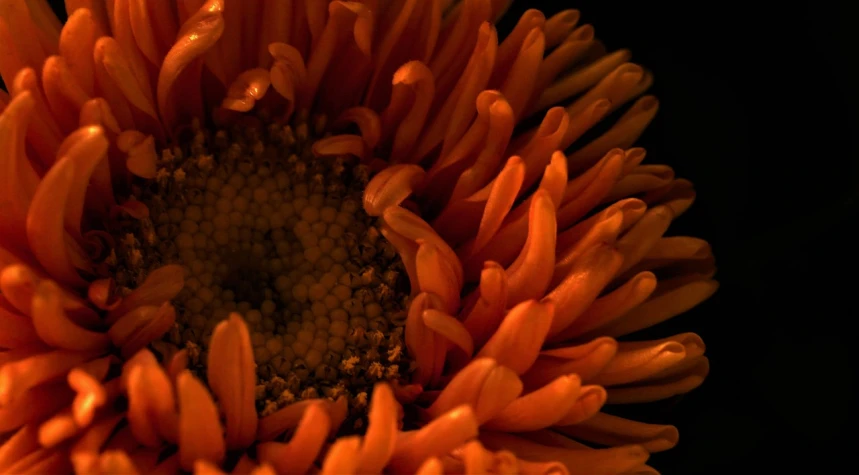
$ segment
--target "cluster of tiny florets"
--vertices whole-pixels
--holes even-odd
[[[232,312],[239,312],[248,324],[259,380],[257,391],[258,408],[263,415],[302,398],[347,396],[356,411],[366,405],[366,394],[377,380],[401,378],[410,369],[403,342],[403,329],[409,284],[397,252],[381,235],[374,219],[362,212],[361,197],[369,175],[366,166],[354,163],[349,157],[317,158],[311,152],[311,143],[325,131],[324,119],[315,119],[311,128],[305,119],[290,124],[250,125],[209,133],[194,122],[183,143],[162,150],[156,178],[135,186],[136,197],[150,208],[148,219],[123,218],[115,223],[116,246],[110,260],[121,290],[133,289],[156,266],[177,262],[185,268],[185,287],[175,300],[177,322],[164,340],[173,346],[189,348],[192,363],[202,370],[213,329]]]

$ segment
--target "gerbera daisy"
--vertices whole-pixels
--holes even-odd
[[[622,341],[617,339],[682,313],[715,292],[712,255],[706,242],[690,237],[663,237],[671,221],[691,205],[695,191],[666,166],[642,164],[645,152],[632,146],[657,111],[649,73],[629,61],[629,51],[607,52],[574,9],[549,17],[530,9],[503,40],[492,25],[510,2],[494,0],[236,1],[66,0],[68,20],[63,26],[44,0],[0,0],[0,71],[9,91],[0,96],[0,356],[0,472],[23,473],[222,473],[443,473],[652,473],[647,454],[674,446],[677,429],[619,418],[602,406],[653,401],[689,391],[701,383],[708,370],[702,340],[690,333],[653,341]],[[603,126],[594,140],[578,141],[587,131]]]

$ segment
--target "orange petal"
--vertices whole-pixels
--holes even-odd
[[[65,284],[74,287],[86,287],[86,282],[79,274],[73,262],[87,266],[89,258],[73,242],[64,227],[65,205],[75,185],[76,167],[74,162],[70,157],[65,157],[48,171],[34,197],[28,212],[27,225],[27,234],[33,253],[50,275]]]
[[[651,402],[668,398],[691,391],[701,385],[709,372],[709,361],[705,356],[696,360],[697,364],[686,369],[683,373],[675,374],[662,379],[628,386],[609,389],[607,403],[612,404],[621,404]]]
[[[11,402],[0,403],[0,432],[5,433],[17,429],[23,425],[43,421],[60,410],[67,407],[73,398],[73,394],[64,381],[58,383],[39,385],[23,392]],[[0,370],[0,398],[6,398],[8,385],[4,381],[6,373],[5,368],[11,366],[8,364]],[[16,472],[10,469],[11,473]]]
[[[655,96],[646,96],[641,98],[605,133],[569,156],[570,162],[578,164],[594,162],[606,152],[614,148],[628,148],[637,140],[656,115],[659,103]]]
[[[610,282],[612,274],[622,265],[622,257],[613,247],[605,244],[599,244],[590,250],[585,252],[573,266],[565,279],[544,298],[555,303],[556,311],[549,331],[549,335],[560,333],[581,315],[603,290],[604,286]]]
[[[557,104],[584,92],[591,88],[631,57],[631,52],[625,48],[604,56],[557,81],[543,91],[535,109],[539,109]]]
[[[0,406],[6,406],[18,400],[25,395],[28,390],[44,383],[52,381],[63,376],[74,367],[98,355],[98,352],[83,352],[60,350],[55,350],[50,352],[39,354],[6,364],[0,367]]]
[[[106,323],[111,324],[115,322],[122,316],[137,307],[144,306],[159,306],[173,299],[182,289],[184,285],[184,273],[181,266],[175,265],[167,265],[154,270],[148,274],[145,280],[128,295],[124,297],[119,306],[109,312]]]
[[[228,109],[239,112],[248,112],[253,108],[257,100],[262,99],[271,84],[271,80],[269,71],[261,68],[256,68],[244,72],[238,76],[230,86],[227,92],[227,96],[223,100],[221,106]]]
[[[217,42],[224,30],[223,4],[222,0],[208,0],[205,5],[182,25],[175,43],[165,57],[159,73],[157,91],[157,104],[166,129],[171,131],[178,124],[179,116],[176,105],[171,99],[182,93],[181,89],[184,85],[179,83],[180,76],[192,62],[199,58]]]
[[[539,69],[539,65],[542,60],[545,47],[545,38],[541,28],[537,27],[530,30],[522,44],[515,61],[508,72],[504,75],[505,79],[500,88],[501,92],[507,97],[516,118],[518,119],[522,117],[533,90],[537,77],[533,72]],[[504,45],[503,42],[499,51],[499,58],[503,51]]]
[[[305,85],[307,73],[301,53],[292,46],[284,43],[273,43],[267,46],[271,56],[274,60],[270,73],[271,86],[288,101],[287,111],[284,118],[290,118],[296,103],[296,92],[301,90]]]
[[[432,457],[425,460],[420,466],[415,473],[417,475],[440,475],[444,474],[444,468],[442,463],[440,459],[436,457]]]
[[[246,447],[254,441],[258,423],[255,402],[256,367],[247,326],[238,313],[232,313],[227,321],[223,321],[217,325],[211,337],[208,362],[208,382],[218,400],[225,415],[226,437],[227,448],[231,450]]]
[[[217,408],[204,385],[187,370],[178,376],[177,387],[179,398],[179,416],[178,435],[180,460],[182,467],[186,470],[191,470],[196,460],[202,459],[218,464],[222,462],[225,456],[225,447],[222,427],[220,423]]]
[[[30,319],[23,315],[18,314],[0,307],[0,348],[16,348],[36,344],[41,341]]]
[[[463,74],[450,95],[445,96],[437,114],[429,122],[416,148],[415,155],[418,160],[426,156],[443,141],[441,156],[446,156],[452,146],[462,137],[475,113],[474,104],[479,94],[486,89],[495,59],[498,43],[497,31],[490,23],[486,22],[480,26],[477,42]],[[506,100],[502,101],[510,112],[510,121],[515,122]],[[495,139],[502,136],[492,134]]]
[[[36,425],[25,425],[9,437],[0,447],[0,470],[4,473],[9,473],[7,469],[16,462],[34,451],[38,450],[39,446]]]
[[[0,221],[3,231],[0,242],[14,249],[24,250],[29,248],[26,231],[26,216],[33,196],[39,183],[39,178],[36,174],[25,153],[26,133],[30,119],[33,114],[34,102],[31,92],[24,92],[15,96],[0,116],[0,152],[5,158],[0,163],[0,202],[2,206]]]
[[[176,315],[175,309],[169,302],[165,302],[159,307],[147,305],[138,307],[119,318],[108,330],[108,335],[115,345],[121,348],[121,352],[124,358],[128,358],[153,341],[164,335],[172,326],[175,321]]]
[[[329,416],[319,403],[315,402],[307,405],[293,436],[289,443],[269,442],[262,443],[256,448],[260,461],[271,465],[279,473],[305,473],[311,466],[317,457],[328,435],[331,424]]]
[[[430,457],[444,455],[466,441],[476,437],[478,433],[478,423],[471,407],[467,405],[461,405],[445,413],[417,431],[405,434],[398,440],[397,445],[389,466],[395,473],[411,473],[419,467],[420,462]]]
[[[358,457],[358,464],[356,468],[359,473],[376,473],[381,472],[393,453],[395,447],[398,421],[396,408],[397,404],[390,386],[384,383],[379,383],[374,388],[370,402],[370,407],[368,415],[369,423]]]
[[[718,283],[713,280],[696,280],[674,288],[670,288],[665,280],[658,284],[656,291],[648,300],[606,326],[597,329],[604,334],[612,336],[619,336],[631,333],[638,330],[649,327],[673,317],[694,307],[714,294],[718,288]],[[665,290],[660,291],[660,287],[664,285]]]
[[[550,339],[550,341],[561,341],[587,334],[591,334],[594,330],[607,325],[646,301],[656,288],[657,284],[656,276],[649,272],[641,272],[618,288],[594,301],[583,313],[564,330]]]
[[[91,10],[87,8],[78,8],[73,11],[69,10],[69,16],[61,32],[59,42],[59,50],[61,55],[66,62],[70,72],[76,83],[91,98],[95,93],[94,83],[95,79],[94,74],[93,51],[97,39],[103,35],[104,30],[96,19],[97,15]]]
[[[437,248],[432,240],[417,239],[418,248],[416,256],[416,270],[421,292],[428,292],[439,296],[449,314],[455,313],[459,309],[460,303],[460,289],[457,285],[457,276],[454,270],[458,260],[454,263],[450,262],[449,257],[445,255]]]
[[[79,112],[83,104],[91,97],[73,80],[69,80],[72,74],[65,60],[60,56],[52,56],[47,59],[42,70],[42,84],[47,102],[63,131],[67,133],[76,128],[78,124]]]
[[[399,163],[413,157],[410,153],[413,149],[426,120],[434,96],[435,88],[433,75],[427,66],[418,61],[412,61],[400,67],[395,73],[393,79],[393,89],[390,103],[381,116],[383,128],[383,136],[389,137],[393,136],[390,154],[390,163]]]
[[[358,456],[360,452],[361,438],[358,436],[345,436],[336,440],[327,451],[321,470],[320,475],[337,475],[351,473],[356,473],[359,461]]]
[[[425,175],[424,169],[415,165],[395,165],[387,168],[373,177],[366,187],[363,197],[364,210],[371,216],[380,216],[389,206],[399,206],[404,200],[409,197],[424,179]]]
[[[516,399],[490,420],[483,427],[487,429],[508,432],[519,432],[537,430],[551,426],[559,420],[574,406],[581,387],[581,379],[575,375],[569,375],[560,377],[543,387]]]
[[[578,374],[582,380],[587,380],[595,376],[606,366],[616,353],[617,349],[617,343],[614,339],[607,337],[602,337],[581,345],[543,351],[536,361],[522,377],[523,382],[527,388],[535,388],[540,387],[560,376],[568,374]]]
[[[133,434],[140,443],[146,446],[156,448],[161,446],[164,440],[174,443],[178,438],[179,418],[176,412],[176,402],[171,381],[159,365],[135,365],[127,372],[127,391],[129,403],[127,417]]]
[[[476,347],[482,347],[499,326],[507,308],[507,275],[501,266],[491,261],[487,261],[481,274],[479,288],[472,297],[473,302],[471,306],[465,305],[468,311],[464,312],[463,323],[471,335]]]
[[[557,233],[557,227],[554,204],[546,191],[541,189],[534,195],[530,205],[530,210],[528,226],[528,237],[518,257],[506,271],[508,275],[509,289],[507,306],[510,307],[526,300],[540,298],[545,294],[552,277],[551,269],[555,259],[555,248]]]
[[[511,309],[496,332],[479,352],[477,357],[490,357],[520,375],[526,372],[531,365],[536,361],[552,321],[556,306],[550,301],[541,304],[534,301],[525,301]]]
[[[32,304],[32,314],[33,324],[37,333],[42,340],[53,347],[71,350],[84,351],[103,351],[107,349],[110,343],[109,337],[105,334],[87,330],[77,325],[69,319],[62,307],[62,297],[59,287],[54,283],[48,280],[43,280],[36,289]]]
[[[592,385],[582,386],[577,398],[571,408],[556,422],[556,426],[566,426],[578,424],[591,418],[603,407],[607,400],[607,392],[602,386]]]
[[[67,376],[68,384],[77,394],[72,405],[72,415],[76,424],[81,427],[86,427],[91,424],[95,416],[95,412],[107,402],[108,395],[104,387],[100,381],[87,372],[75,367]]]
[[[481,434],[480,439],[488,448],[495,450],[505,449],[528,461],[559,462],[565,466],[571,474],[589,475],[599,473],[625,473],[640,466],[648,459],[649,454],[643,447],[636,445],[630,445],[606,449],[586,450],[545,446],[531,441],[525,438],[499,432],[486,432]]]
[[[554,428],[560,432],[584,440],[603,445],[612,446],[628,444],[639,444],[649,452],[653,453],[671,449],[677,444],[679,437],[676,427],[668,425],[649,424],[630,420],[600,412],[591,418],[576,425]]]
[[[442,391],[432,405],[427,409],[427,413],[435,418],[439,417],[463,403],[473,408],[478,423],[483,423],[489,420],[501,411],[521,394],[523,388],[520,380],[513,371],[489,358],[477,358],[456,374]]]

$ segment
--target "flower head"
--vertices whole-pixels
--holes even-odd
[[[632,145],[657,112],[657,100],[643,95],[653,79],[623,51],[608,53],[574,9],[549,17],[530,9],[503,40],[492,25],[510,2],[493,0],[235,1],[67,1],[68,21],[61,25],[44,0],[0,1],[0,72],[9,93],[0,91],[0,430],[0,472],[194,473],[652,473],[647,455],[676,445],[677,429],[613,416],[608,405],[657,401],[699,386],[709,369],[700,337],[685,333],[654,341],[620,339],[694,307],[717,290],[708,243],[695,238],[664,236],[671,222],[691,205],[695,191],[667,166],[642,164],[646,153]],[[587,143],[579,139],[603,121],[606,131]]]

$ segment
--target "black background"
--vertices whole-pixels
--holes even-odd
[[[610,49],[632,48],[635,61],[654,71],[656,81],[652,90],[661,100],[660,114],[641,140],[651,163],[666,163],[697,185],[698,201],[668,232],[675,235],[696,235],[710,241],[717,256],[721,289],[711,300],[662,326],[665,334],[694,330],[707,340],[712,372],[704,385],[687,396],[647,408],[651,422],[669,422],[679,426],[682,440],[674,450],[652,456],[651,463],[665,474],[748,472],[848,473],[853,455],[855,371],[849,332],[857,315],[855,292],[856,242],[851,231],[857,219],[859,106],[858,43],[845,1],[753,2],[534,1],[517,0],[505,24],[528,8],[538,8],[550,14],[565,8],[578,8]]]
[[[859,186],[859,99],[859,40],[845,1],[753,2],[534,1],[518,0],[510,12],[516,16],[528,8],[538,8],[549,14],[568,8],[577,8],[611,50],[629,46],[634,61],[653,71],[656,79],[652,91],[660,100],[660,114],[639,142],[648,149],[647,163],[667,163],[695,183],[699,200],[671,228],[668,234],[700,236],[711,243],[717,258],[720,291],[703,305],[664,324],[664,334],[694,330],[706,340],[712,369],[705,384],[685,397],[649,408],[652,422],[671,422],[680,428],[680,444],[671,451],[653,455],[650,463],[664,474],[773,472],[808,473],[851,473],[849,460],[855,459],[855,365],[849,329],[856,318],[856,243],[852,230],[857,220]]]

